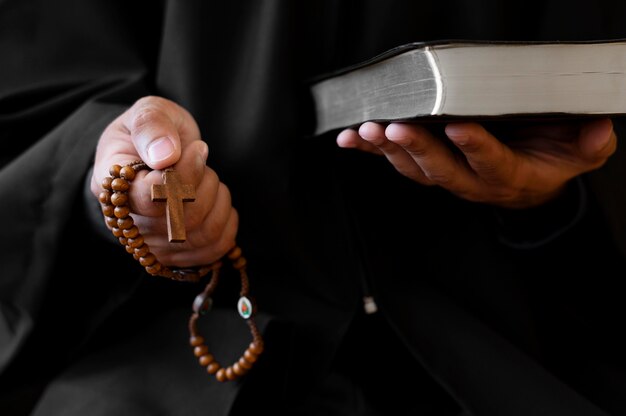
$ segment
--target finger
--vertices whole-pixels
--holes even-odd
[[[229,189],[221,182],[217,188],[217,196],[211,199],[212,208],[197,226],[188,227],[187,239],[186,243],[173,245],[167,241],[163,224],[158,225],[158,229],[145,227],[149,231],[144,233],[145,241],[164,264],[175,265],[183,267],[192,265],[205,264],[212,262],[218,259],[234,246],[238,224],[238,217],[236,211],[232,206]]]
[[[230,250],[236,245],[235,241],[238,227],[238,212],[234,209],[230,209],[228,217],[218,238],[214,240],[211,244],[199,247],[195,250],[179,251],[175,252],[169,251],[167,255],[163,260],[164,264],[172,265],[180,267],[190,267],[200,265],[210,264],[222,258]]]
[[[369,153],[378,155],[382,155],[382,152],[378,148],[362,138],[356,130],[350,129],[346,129],[338,134],[336,141],[337,145],[342,148],[352,148]]]
[[[422,126],[414,124],[392,123],[386,128],[386,134],[390,141],[400,148],[405,155],[394,159],[394,165],[402,172],[423,184],[432,185],[437,184],[445,187],[454,186],[454,182],[461,179],[460,173],[463,173],[463,167],[449,148],[439,139]],[[406,156],[419,169],[419,171],[404,160]]]
[[[153,169],[162,169],[172,165],[179,160],[184,142],[201,139],[197,125],[189,113],[174,102],[158,97],[144,97],[137,101],[123,116],[121,120],[124,128],[128,130],[132,141],[141,159]]]
[[[616,151],[617,145],[617,138],[613,129],[613,124],[610,119],[606,118],[589,122],[582,126],[579,136],[578,142],[578,146],[580,150],[581,157],[595,167],[605,162],[607,158],[611,156]]]
[[[445,129],[446,134],[454,144],[465,155],[467,162],[473,171],[486,183],[497,184],[504,182],[512,176],[516,168],[515,159],[511,150],[477,123],[453,123],[447,125]]]
[[[388,139],[387,134],[388,127],[381,124],[368,122],[360,126],[359,134],[362,138],[378,148],[381,152],[399,173],[419,183],[427,185],[431,183],[430,182],[420,167],[403,148],[403,147]]]

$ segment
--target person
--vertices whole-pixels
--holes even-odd
[[[0,288],[0,414],[5,415],[240,415],[255,411],[292,415],[434,414],[439,415],[621,415],[626,411],[621,325],[624,310],[621,298],[626,250],[625,153],[617,143],[625,126],[621,117],[497,127],[472,121],[440,125],[366,123],[357,128],[315,137],[306,82],[314,76],[364,60],[394,46],[412,41],[449,38],[523,40],[623,38],[624,3],[609,1],[496,2],[312,1],[203,2],[170,0],[147,5],[131,2],[4,1],[0,3],[0,50],[5,59],[0,68],[1,130],[0,209],[4,218]],[[189,268],[214,263],[241,247],[264,349],[250,371],[237,380],[221,382],[200,365],[189,344],[188,322],[202,285],[154,276],[125,251],[105,221],[99,197],[112,165],[124,166],[136,160],[144,161],[128,192],[132,216],[155,257],[167,267]],[[238,359],[251,336],[235,310],[240,288],[237,271],[224,267],[211,310],[196,322],[213,355],[224,363]],[[184,204],[186,241],[181,244],[168,241],[164,205],[150,201],[150,186],[162,183],[161,171],[172,166],[195,191],[196,201]]]

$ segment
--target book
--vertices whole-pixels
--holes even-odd
[[[447,40],[404,44],[376,56],[368,60],[315,78],[309,84],[316,118],[314,136],[333,130],[357,126],[366,121],[388,122],[392,121],[470,119],[495,119],[511,117],[581,116],[616,115],[626,113],[626,39],[568,42],[524,42]]]

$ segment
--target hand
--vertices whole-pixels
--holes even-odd
[[[91,183],[91,191],[97,197],[102,190],[101,182],[109,173],[109,168],[115,164],[123,165],[138,159],[143,160],[153,171],[141,170],[133,181],[129,195],[132,216],[150,249],[163,264],[168,266],[187,267],[209,264],[219,259],[235,246],[235,240],[238,224],[238,215],[232,204],[229,190],[219,179],[216,173],[206,165],[209,148],[201,138],[197,123],[187,111],[172,101],[157,97],[145,97],[140,99],[106,128],[99,140]],[[169,243],[165,215],[165,204],[151,202],[151,184],[162,183],[161,170],[172,165],[176,167],[183,183],[194,184],[196,191],[196,201],[185,203],[186,242],[182,243]]]
[[[525,128],[511,133],[513,137],[507,138],[506,144],[495,137],[479,124],[470,122],[450,123],[445,128],[446,140],[435,136],[420,124],[392,123],[387,126],[371,122],[363,123],[358,131],[347,129],[338,134],[337,142],[340,147],[357,149],[386,156],[398,172],[420,184],[440,186],[466,200],[510,208],[526,208],[540,205],[559,195],[569,180],[583,173],[599,168],[616,150],[617,140],[611,120],[605,118],[591,121],[550,124],[530,124]]]

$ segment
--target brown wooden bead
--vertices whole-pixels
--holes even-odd
[[[210,364],[216,360],[212,354],[206,354],[199,357],[199,361],[200,365],[204,367],[209,365]]]
[[[241,366],[239,362],[237,362],[232,365],[233,373],[234,371],[235,375],[240,376],[244,375],[247,371],[243,366]]]
[[[116,208],[112,205],[103,205],[102,208],[102,212],[105,216],[110,217],[114,217]]]
[[[125,247],[126,252],[130,254],[134,254],[134,248],[131,247],[127,245]]]
[[[252,367],[252,363],[247,361],[244,357],[242,357],[238,360],[238,364],[243,368],[247,370],[251,369]]]
[[[134,249],[142,246],[143,244],[144,246],[144,237],[141,235],[139,235],[135,238],[128,238],[128,240],[127,244]]]
[[[129,166],[125,166],[120,169],[119,174],[120,177],[127,180],[127,181],[131,181],[135,179],[136,174],[135,170],[131,167]]]
[[[260,343],[252,342],[251,344],[250,342],[248,349],[253,353],[257,355],[261,354],[262,353],[264,348],[262,343]]]
[[[127,243],[127,239],[124,237],[119,237],[118,240],[121,243],[119,244],[126,245]]]
[[[109,191],[112,191],[112,188],[111,184],[113,180],[113,178],[111,177],[107,177],[102,180],[101,184],[103,188]]]
[[[246,349],[243,356],[247,362],[253,363],[257,360],[258,356],[248,349]]]
[[[121,229],[127,229],[131,228],[134,224],[134,222],[133,218],[129,216],[129,217],[117,219],[117,223],[116,226]]]
[[[121,169],[121,166],[117,164],[115,164],[110,167],[109,172],[110,175],[115,178],[119,177]]]
[[[130,215],[130,208],[126,206],[122,207],[121,206],[119,207],[115,207],[114,210],[113,214],[118,218],[124,218]]]
[[[122,206],[127,204],[128,202],[128,196],[126,193],[120,192],[116,192],[111,195],[110,200],[111,203],[116,206]]]
[[[125,180],[121,178],[115,178],[111,183],[111,188],[115,191],[120,191],[124,192],[128,190],[130,186],[128,182],[128,181]]]
[[[218,372],[219,371],[221,367],[216,361],[213,362],[207,366],[207,372],[210,374],[214,374]]]
[[[137,248],[135,248],[134,253],[137,257],[142,257],[149,253],[149,246],[146,244],[143,245]]]
[[[237,259],[242,256],[242,251],[240,247],[237,246],[231,250],[228,254],[227,257],[232,261],[236,260]]]
[[[235,260],[232,266],[234,269],[239,270],[240,270],[246,266],[247,262],[247,261],[244,257],[240,257],[236,260]]]
[[[156,261],[157,260],[155,255],[151,253],[148,253],[148,254],[144,256],[139,258],[139,261],[141,265],[145,267],[153,265]]]
[[[111,202],[111,192],[107,190],[105,190],[99,193],[98,199],[101,204],[110,204]]]
[[[194,348],[194,355],[197,357],[199,357],[208,353],[208,348],[207,346],[203,344],[204,345],[199,345],[195,347]]]
[[[194,335],[196,336],[191,336],[189,341],[191,346],[195,347],[204,344],[205,340],[202,336],[200,336]]]
[[[111,230],[114,236],[117,237],[123,237],[124,235],[122,230],[116,227],[113,227]]]
[[[236,377],[236,375],[233,370],[232,366],[230,366],[225,369],[225,375],[227,380],[234,380]]]
[[[139,230],[137,226],[133,226],[132,228],[126,229],[123,230],[123,235],[128,238],[136,238],[139,234]]]
[[[223,382],[227,380],[226,375],[226,369],[222,368],[220,368],[215,375],[216,379],[220,382]]]
[[[146,266],[145,268],[148,273],[152,275],[157,275],[163,269],[163,265],[160,263],[158,262],[150,266]],[[140,260],[140,257],[139,259],[136,260]]]
[[[105,219],[106,224],[111,228],[119,226],[118,225],[118,219],[114,217],[108,217],[108,215]]]

